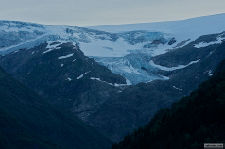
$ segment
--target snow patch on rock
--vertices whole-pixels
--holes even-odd
[[[58,57],[59,60],[68,58],[73,56],[75,54],[73,53],[71,54],[70,54],[63,56]]]
[[[94,80],[96,80],[107,84],[113,86],[117,87],[130,85],[132,84],[128,81],[130,80],[127,80],[127,84],[121,84],[113,83],[115,84],[107,82],[102,80],[99,78],[92,77],[89,79]]]
[[[84,75],[86,75],[92,71],[88,71],[90,72],[86,72],[83,74],[79,75],[76,79],[78,80],[84,77]]]
[[[152,59],[149,63],[149,64],[154,67],[164,71],[172,71],[185,68],[191,65],[199,62],[200,60],[201,59],[195,61],[191,61],[189,64],[185,65],[179,65],[176,67],[167,67],[155,64]]]
[[[201,42],[197,44],[194,45],[195,48],[202,48],[207,47],[211,45],[217,44],[221,44],[225,38],[218,37],[216,41],[212,41],[207,43],[208,42]]]

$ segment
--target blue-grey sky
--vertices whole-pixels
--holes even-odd
[[[34,22],[44,24],[75,25],[84,26],[112,24],[129,24],[133,23],[154,22],[162,21],[177,20],[195,17],[221,13],[225,13],[225,0],[0,0],[0,20],[16,20],[21,21]]]

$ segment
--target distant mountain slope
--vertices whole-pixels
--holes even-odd
[[[130,135],[126,136],[123,141],[113,146],[113,149],[153,149],[157,148],[178,149],[198,149],[203,147],[203,143],[225,143],[225,121],[223,117],[225,116],[225,61],[223,61],[220,66],[217,70],[215,75],[209,80],[201,84],[197,91],[192,92],[190,96],[184,98],[180,101],[172,106],[171,109],[166,109],[162,110],[155,115],[148,125],[139,129]]]
[[[20,149],[24,148],[29,149],[39,148],[44,149],[75,149],[91,149],[95,148],[98,149],[100,148],[105,149],[110,146],[110,142],[102,136],[99,133],[76,118],[68,113],[63,113],[54,107],[49,105],[46,101],[29,89],[24,86],[13,79],[0,68],[0,149]]]

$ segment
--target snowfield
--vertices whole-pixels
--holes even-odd
[[[108,32],[112,32],[114,33],[132,31],[136,30],[140,30],[153,31],[151,32],[157,31],[172,34],[180,41],[186,40],[187,39],[196,40],[199,36],[204,35],[218,33],[225,31],[225,20],[224,22],[225,17],[225,13],[221,14],[214,15],[194,18],[193,18],[185,20],[175,21],[164,22],[148,23],[135,24],[119,25],[113,25],[93,26],[88,27],[90,28],[100,30]]]

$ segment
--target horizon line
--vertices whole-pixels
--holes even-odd
[[[193,19],[205,17],[220,15],[225,15],[225,12],[221,12],[223,13],[218,13],[214,14],[204,15],[193,17],[189,17],[181,19],[173,20],[167,20],[147,22],[142,22],[130,23],[114,24],[104,24],[88,25],[77,25],[61,24],[52,24],[44,23],[40,23],[29,21],[12,20],[8,19],[10,20],[0,20],[0,22],[6,21],[11,22],[19,22],[24,23],[35,24],[39,25],[52,26],[71,26],[71,27],[75,26],[80,27],[84,27],[89,28],[87,27],[92,27],[101,26],[99,27],[106,26],[121,26],[125,25],[142,24],[148,24],[159,23],[172,22],[176,22],[188,20]]]

